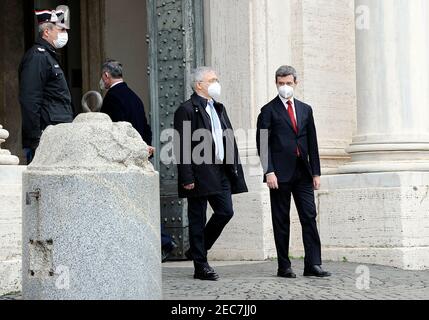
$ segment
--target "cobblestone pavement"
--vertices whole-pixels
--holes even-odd
[[[322,279],[302,277],[303,269],[303,260],[294,260],[293,264],[294,270],[297,274],[297,279],[285,279],[276,277],[277,265],[276,261],[247,263],[235,262],[215,262],[211,263],[221,277],[220,281],[216,282],[193,280],[193,270],[191,262],[174,262],[163,264],[163,283],[164,299],[169,300],[429,300],[429,271],[404,271],[388,267],[368,265],[364,266],[352,263],[326,262],[323,268],[333,273],[332,277]],[[6,297],[0,297],[0,300],[11,300],[20,299],[19,293]],[[365,289],[368,283],[365,279],[366,272],[370,274],[369,289]]]
[[[277,262],[267,262],[247,264],[227,265],[212,263],[221,278],[218,282],[208,282],[193,279],[193,268],[189,262],[164,264],[163,273],[163,281],[164,299],[169,300],[425,300],[429,299],[429,271],[405,271],[387,267],[370,265],[362,266],[358,264],[335,262],[326,262],[323,267],[333,273],[333,277],[321,279],[303,277],[303,260],[293,261],[293,267],[298,279],[286,279],[276,277],[277,269]],[[368,270],[370,276],[369,289],[364,277]]]

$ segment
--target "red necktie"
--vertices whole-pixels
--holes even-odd
[[[293,127],[294,130],[296,134],[298,134],[298,130],[297,123],[295,118],[293,106],[291,101],[290,100],[287,102],[288,106],[288,113],[292,123]],[[296,152],[297,156],[300,156],[300,151],[298,145],[297,148]]]
[[[288,113],[292,123],[293,127],[294,130],[297,135],[298,133],[297,123],[296,121],[293,108],[292,102],[290,100],[287,102],[288,106]]]

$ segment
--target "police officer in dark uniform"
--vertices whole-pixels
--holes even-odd
[[[22,124],[23,146],[27,159],[28,164],[32,161],[43,131],[50,125],[72,122],[74,116],[71,95],[64,73],[60,65],[57,50],[64,47],[68,43],[69,15],[69,10],[67,6],[60,6],[55,10],[35,11],[39,26],[39,37],[35,44],[25,55],[19,67],[20,95],[19,94],[22,114]]]

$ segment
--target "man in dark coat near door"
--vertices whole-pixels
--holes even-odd
[[[232,195],[247,192],[248,190],[246,185],[232,126],[224,106],[217,101],[221,93],[221,87],[215,71],[207,67],[200,67],[193,72],[192,81],[194,92],[190,99],[180,106],[175,115],[174,123],[176,132],[175,143],[175,157],[178,164],[178,179],[179,197],[188,199],[188,207],[190,250],[185,255],[194,261],[195,272],[194,279],[217,281],[219,276],[207,262],[207,254],[221,234],[224,228],[234,215]],[[208,222],[205,221],[208,202],[214,210],[214,214]]]

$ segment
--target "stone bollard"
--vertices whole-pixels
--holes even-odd
[[[147,146],[129,123],[113,123],[108,116],[100,113],[88,113],[78,116],[73,123],[48,127],[43,135],[34,160],[23,176],[23,298],[34,300],[157,300],[162,299],[159,176],[148,159]]]

